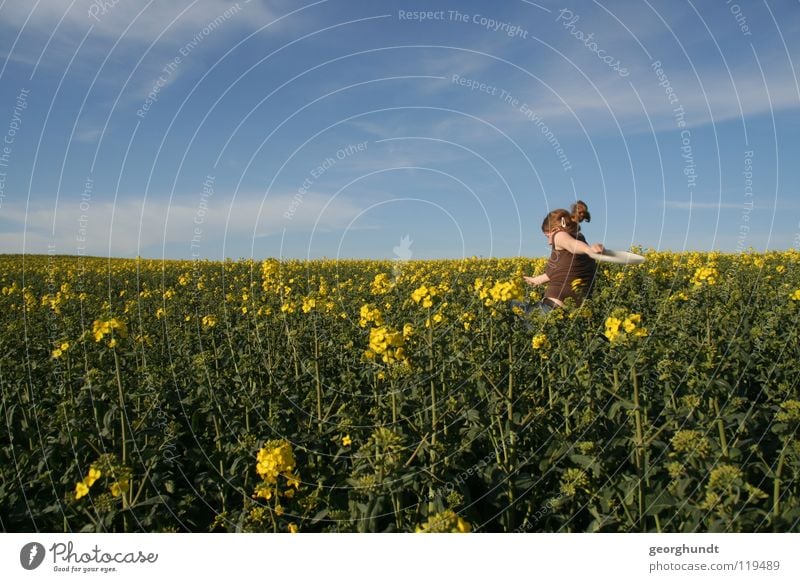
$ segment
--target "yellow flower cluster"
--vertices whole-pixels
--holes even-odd
[[[83,480],[76,484],[74,494],[76,501],[87,494],[92,486],[102,475],[101,471],[92,466]]]
[[[433,306],[433,301],[435,296],[439,295],[439,290],[435,285],[433,286],[422,285],[413,292],[411,296],[412,300],[417,303],[422,305],[425,308],[429,308]]]
[[[679,454],[686,454],[702,458],[706,457],[710,451],[710,444],[707,438],[697,431],[688,429],[684,429],[675,433],[670,442],[674,453]]]
[[[551,345],[548,338],[543,332],[534,336],[531,341],[532,349],[536,351],[540,350],[544,352],[549,349]],[[543,359],[547,359],[547,355],[543,352],[542,357]]]
[[[213,315],[204,315],[201,321],[203,328],[212,328],[216,326],[217,322],[217,318]]]
[[[604,335],[611,343],[623,342],[631,337],[644,337],[648,335],[646,328],[640,327],[641,319],[641,314],[626,314],[618,311],[614,314],[606,319]]]
[[[495,283],[493,287],[489,290],[489,294],[494,302],[507,302],[513,300],[521,300],[523,297],[523,291],[519,280],[514,280],[512,281],[499,281]]]
[[[586,474],[582,469],[574,468],[568,468],[561,477],[560,484],[560,491],[562,495],[573,497],[579,490],[588,491],[589,480]]]
[[[800,301],[800,289],[796,289],[790,297],[792,301]]]
[[[729,487],[734,484],[735,481],[742,478],[742,472],[738,467],[728,464],[723,464],[713,469],[710,473],[707,487],[712,489]]]
[[[59,358],[68,350],[70,346],[69,342],[64,341],[59,344],[53,351],[51,355],[55,359]]]
[[[717,268],[712,264],[704,266],[697,269],[691,281],[692,285],[696,288],[702,287],[704,285],[714,286],[717,283],[719,275]]]
[[[304,313],[308,313],[313,310],[316,306],[316,299],[311,297],[304,297],[302,304],[302,310]]]
[[[283,476],[286,480],[287,487],[292,487],[299,490],[300,478],[295,475],[296,463],[291,444],[281,440],[270,440],[261,448],[257,454],[256,470],[263,481],[255,489],[255,496],[270,500],[277,491],[279,477]],[[294,492],[290,490],[283,493],[284,496],[291,497]]]
[[[280,262],[274,259],[267,259],[262,264],[262,289],[266,292],[274,291],[276,287],[280,287],[280,280],[281,282],[280,271],[281,266]]]
[[[127,337],[128,333],[127,324],[123,321],[113,318],[109,320],[95,320],[93,323],[93,336],[96,342],[99,342],[107,335],[117,336],[123,338]],[[112,338],[108,345],[113,348],[117,343],[115,337]]]
[[[403,332],[395,331],[383,326],[370,329],[369,348],[364,354],[368,359],[373,360],[377,354],[381,356],[383,362],[387,364],[402,363],[408,364],[408,360],[404,347],[406,337],[410,336],[413,330],[408,323],[404,328]]]
[[[392,283],[387,273],[381,273],[376,275],[372,282],[371,286],[371,290],[372,294],[377,295],[382,295],[386,294],[390,292],[392,288]]]
[[[367,326],[372,323],[377,326],[383,325],[382,315],[379,309],[369,304],[363,304],[360,309],[360,317],[359,324],[362,328]]]
[[[480,278],[476,278],[474,282],[473,287],[479,298],[483,302],[485,306],[490,307],[498,303],[504,303],[513,300],[521,300],[524,296],[524,292],[519,278],[507,281],[498,281],[490,286]]]
[[[415,529],[415,533],[469,533],[472,529],[471,525],[452,510],[449,509],[432,516],[423,524]]]
[[[782,411],[776,414],[776,420],[779,422],[800,422],[800,401],[794,400],[788,400],[780,404]]]
[[[432,327],[445,321],[444,317],[441,313],[437,313],[430,317],[426,318],[425,325],[426,329]]]

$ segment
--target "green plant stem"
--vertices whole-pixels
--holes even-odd
[[[785,461],[785,456],[787,447],[785,442],[781,451],[779,457],[773,480],[773,524],[780,514],[780,500],[781,476]]]
[[[321,432],[323,427],[322,424],[323,420],[322,415],[322,387],[319,364],[319,346],[317,326],[316,319],[313,326],[314,336],[314,361],[315,375],[318,425],[318,431]]]
[[[117,353],[115,348],[112,348],[114,357],[116,381],[118,390],[118,397],[120,409],[120,420],[121,442],[121,454],[122,464],[126,466],[127,460],[126,428],[125,426],[125,409],[124,392],[122,384],[119,361]]]
[[[720,414],[720,410],[717,397],[712,397],[712,403],[716,417],[716,423],[718,430],[723,458],[729,458],[729,452],[725,430],[723,421]]]
[[[636,435],[635,448],[635,461],[638,479],[637,489],[638,495],[639,523],[642,531],[646,531],[646,527],[644,509],[644,472],[643,461],[644,443],[638,380],[635,367],[631,367],[631,376],[633,387],[634,414]]]
[[[508,381],[507,404],[507,416],[510,423],[513,419],[513,341],[510,337],[508,347]]]

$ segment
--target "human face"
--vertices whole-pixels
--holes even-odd
[[[552,246],[553,242],[553,237],[555,233],[555,229],[550,231],[543,231],[544,236],[547,238],[547,242],[549,246]]]

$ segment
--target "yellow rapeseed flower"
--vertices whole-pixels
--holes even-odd
[[[627,341],[629,337],[644,337],[648,335],[647,330],[639,325],[641,322],[641,314],[625,314],[623,310],[616,309],[614,314],[606,319],[604,335],[611,343],[623,343]]]
[[[626,333],[632,333],[636,329],[638,325],[641,321],[641,315],[637,314],[631,314],[625,319],[623,323],[623,327]]]
[[[127,490],[128,485],[126,481],[120,482],[114,482],[110,487],[110,492],[113,497],[121,497]]]
[[[448,509],[440,513],[430,516],[426,522],[421,525],[416,527],[415,532],[418,533],[467,533],[471,531],[471,525],[452,510]]]
[[[123,338],[127,337],[128,334],[127,325],[124,321],[114,318],[107,320],[94,320],[92,332],[96,342],[100,342],[105,336],[112,333],[117,336]]]
[[[719,273],[715,266],[712,264],[697,269],[691,281],[694,287],[697,288],[707,285],[712,286],[716,284],[718,279]]]
[[[82,482],[77,482],[75,488],[74,496],[76,500],[77,500],[88,494],[89,488],[86,484]]]
[[[376,295],[383,295],[389,292],[392,288],[392,284],[388,274],[384,273],[380,273],[374,277],[371,286],[371,292]]]
[[[380,310],[370,304],[363,304],[360,309],[360,317],[359,324],[361,328],[366,327],[370,324],[373,324],[377,326],[383,325],[383,319]]]
[[[535,351],[543,348],[547,348],[549,346],[549,342],[547,336],[541,332],[532,338],[532,347]]]
[[[84,479],[85,484],[90,488],[102,475],[101,471],[91,466],[87,475]]]
[[[605,330],[604,334],[607,338],[612,343],[616,341],[620,333],[620,328],[622,321],[617,318],[612,316],[606,319],[605,324]]]

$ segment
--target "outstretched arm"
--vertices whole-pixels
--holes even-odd
[[[560,231],[554,236],[553,241],[556,249],[565,250],[573,254],[603,253],[604,245],[598,243],[593,245],[589,245],[572,237],[571,235],[564,231]]]
[[[529,277],[527,276],[523,277],[526,282],[531,285],[541,285],[549,282],[549,278],[547,274],[542,274],[535,277]]]

